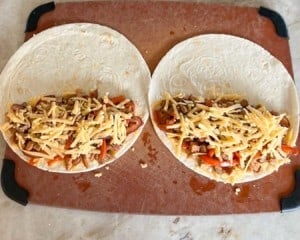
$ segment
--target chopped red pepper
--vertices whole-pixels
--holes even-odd
[[[212,157],[211,157],[207,155],[200,155],[200,160],[201,160],[206,163],[212,166],[221,166],[221,161],[219,161],[219,159]]]
[[[296,147],[291,147],[287,145],[283,144],[281,147],[284,152],[288,154],[295,155],[295,156],[299,154],[299,149]]]
[[[65,149],[70,149],[71,147],[71,145],[73,141],[72,135],[71,137],[70,135],[66,141],[65,145]]]
[[[102,162],[103,162],[104,158],[106,157],[107,151],[107,144],[105,139],[103,139],[102,145],[100,147],[99,161]]]
[[[120,103],[126,99],[123,95],[119,95],[121,96],[115,96],[117,97],[110,98],[111,102],[116,105]]]
[[[208,155],[201,155],[199,156],[200,160],[201,160],[206,163],[212,166],[227,167],[235,166],[239,164],[239,162],[235,159],[233,159],[232,163],[229,161],[221,161],[217,158],[213,157],[211,157]]]

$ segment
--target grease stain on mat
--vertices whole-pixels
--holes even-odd
[[[81,172],[80,174],[76,174],[76,175],[72,177],[74,181],[74,182],[77,186],[77,187],[81,192],[85,192],[91,185],[91,183],[87,181],[85,181],[81,178],[83,178],[83,174]]]
[[[76,181],[82,178],[83,176],[83,174],[81,173],[79,174],[77,174],[72,177],[74,181],[75,180]]]
[[[58,175],[54,175],[53,178],[53,180],[56,180],[60,177]]]
[[[144,145],[145,146],[149,144],[150,144],[150,136],[149,132],[144,132],[142,136],[142,140]]]
[[[216,184],[214,181],[210,181],[204,184],[199,181],[196,177],[192,176],[190,179],[189,184],[192,189],[197,195],[201,195],[206,192],[213,190],[215,188]]]
[[[249,199],[250,187],[249,185],[244,185],[246,186],[242,186],[238,187],[240,188],[240,190],[237,196],[237,202],[242,203],[248,200]]]
[[[81,192],[85,192],[91,185],[91,183],[90,182],[86,182],[82,181],[84,182],[76,182],[76,184],[78,188]]]
[[[142,140],[144,145],[148,151],[147,155],[150,157],[149,161],[150,163],[154,163],[157,159],[158,150],[154,147],[152,147],[150,139],[151,135],[150,136],[149,132],[144,132],[142,136]]]

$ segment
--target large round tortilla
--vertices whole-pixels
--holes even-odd
[[[289,144],[294,146],[297,138],[299,122],[298,115],[298,101],[296,89],[293,80],[281,62],[260,46],[248,40],[230,35],[216,34],[207,34],[191,38],[178,44],[169,51],[160,62],[154,72],[151,80],[148,98],[150,108],[152,108],[154,103],[161,98],[166,90],[172,94],[184,93],[199,96],[210,97],[232,93],[242,94],[251,104],[263,104],[267,109],[283,113],[287,113],[290,118],[292,132]],[[174,148],[164,133],[159,129],[154,121],[153,116],[151,111],[150,115],[156,132],[158,136],[176,158],[189,168],[200,174],[215,180],[225,182],[245,182],[255,180],[268,175],[279,168],[284,163],[279,163],[276,165],[270,165],[264,172],[258,173],[248,173],[239,179],[232,179],[241,173],[233,171],[231,175],[226,174],[220,175],[212,172],[202,164],[200,168],[197,162],[182,156],[176,156]]]
[[[0,117],[2,125],[5,118],[5,113],[11,103],[21,103],[35,97],[45,94],[53,94],[58,95],[78,89],[88,92],[93,89],[98,89],[99,96],[103,96],[106,92],[110,92],[110,96],[123,95],[133,100],[136,104],[136,114],[142,118],[144,123],[148,120],[147,95],[148,87],[150,79],[150,72],[147,65],[139,52],[133,44],[121,34],[116,31],[101,25],[85,23],[78,23],[74,24],[68,24],[48,29],[36,35],[22,45],[9,61],[0,76],[1,108]],[[134,134],[130,134],[126,142],[111,161],[115,160],[124,154],[134,143],[142,131],[142,126]],[[65,170],[64,164],[49,167],[46,163],[41,163],[37,167],[46,170],[58,172],[70,172]],[[29,160],[12,142],[9,135],[7,133],[3,136],[15,153],[27,162]],[[94,161],[87,170],[82,164],[77,165],[71,172],[78,172],[91,170],[100,167],[97,161]]]

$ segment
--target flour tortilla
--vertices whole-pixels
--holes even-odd
[[[296,89],[293,80],[281,62],[260,46],[248,40],[230,35],[218,34],[206,34],[191,38],[180,43],[175,46],[165,55],[158,65],[153,74],[148,95],[149,107],[152,108],[155,102],[162,98],[164,92],[170,92],[172,94],[184,93],[188,95],[203,96],[208,98],[232,93],[236,93],[243,96],[253,105],[260,104],[264,105],[267,109],[282,113],[287,113],[290,118],[291,130],[292,128],[291,136],[288,144],[292,146],[296,144],[299,123],[298,112],[298,99]],[[197,162],[182,156],[176,156],[175,150],[171,143],[163,132],[157,127],[150,110],[150,115],[156,132],[158,136],[175,157],[186,166],[200,174],[212,179],[223,182],[245,182],[255,180],[270,174],[279,168],[283,163],[268,166],[263,173],[249,173],[238,179],[231,177],[241,174],[237,172],[233,172],[230,176],[226,174],[222,175],[210,172],[209,169],[204,166],[199,167]]]
[[[58,95],[78,89],[88,92],[93,89],[98,89],[99,96],[103,96],[108,91],[111,97],[122,94],[136,103],[136,115],[141,117],[145,124],[148,118],[147,96],[148,86],[150,79],[150,71],[142,56],[133,44],[121,34],[110,28],[96,24],[84,23],[76,23],[54,27],[39,33],[23,44],[11,58],[0,75],[0,99],[2,108],[0,114],[1,124],[3,124],[9,105],[13,103],[21,103],[37,96],[53,94]],[[129,135],[128,140],[109,163],[119,158],[132,146],[142,131],[143,125],[134,133]],[[25,161],[30,160],[13,143],[7,133],[3,133],[4,138],[14,152]],[[45,170],[68,173],[63,164],[50,167],[45,163],[41,163],[37,167]],[[87,171],[101,167],[95,160],[87,170],[81,163],[70,172],[78,172]]]

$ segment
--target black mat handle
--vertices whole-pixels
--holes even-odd
[[[3,191],[6,195],[6,196],[15,201],[25,206],[28,202],[29,192],[25,189],[19,186],[15,179],[15,165],[14,161],[7,159],[3,159],[3,165],[1,173],[1,184]]]
[[[29,32],[33,31],[37,28],[37,24],[39,20],[40,17],[44,14],[55,9],[55,4],[53,1],[41,5],[37,7],[33,10],[32,11],[29,16],[27,22],[25,32]]]
[[[284,20],[280,14],[275,11],[264,7],[260,7],[258,11],[260,15],[268,18],[272,21],[275,27],[276,31],[278,35],[285,38],[289,38],[288,35],[288,31],[285,23]]]
[[[281,199],[281,211],[284,212],[295,210],[295,209],[300,208],[300,169],[295,172],[295,189],[293,193],[289,196]]]

